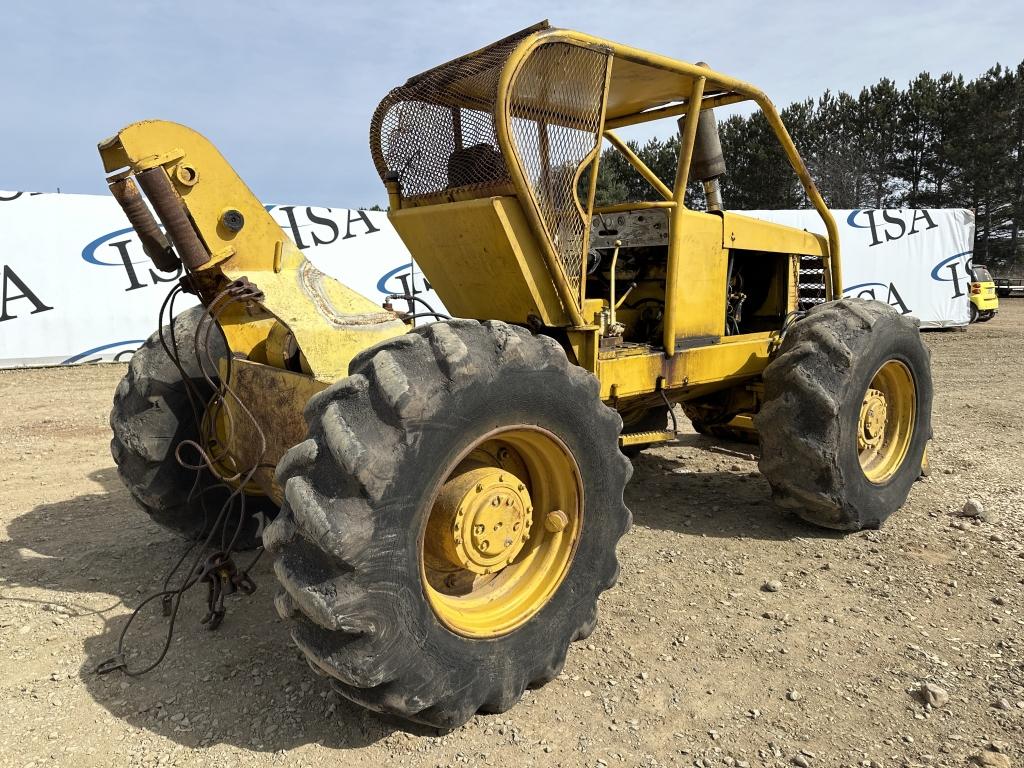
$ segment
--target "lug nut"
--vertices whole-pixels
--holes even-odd
[[[554,533],[561,532],[568,525],[569,519],[565,512],[561,510],[556,510],[547,514],[545,518],[545,529],[549,532]]]

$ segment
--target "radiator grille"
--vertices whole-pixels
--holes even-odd
[[[823,260],[819,256],[800,255],[800,262],[798,288],[798,310],[805,311],[826,300],[826,291]]]

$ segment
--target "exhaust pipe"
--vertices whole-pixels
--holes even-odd
[[[690,169],[690,178],[701,182],[704,190],[708,211],[721,211],[723,206],[719,179],[726,171],[726,167],[716,119],[712,108],[701,111],[698,121]],[[680,135],[682,135],[684,116],[679,122]],[[698,62],[698,66],[709,68],[705,62]]]

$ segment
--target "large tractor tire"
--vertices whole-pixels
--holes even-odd
[[[805,520],[824,527],[847,531],[878,527],[903,504],[921,469],[931,430],[932,384],[929,353],[923,343],[916,323],[882,302],[847,298],[818,305],[790,327],[776,356],[764,372],[765,401],[755,420],[761,443],[760,470],[769,481],[777,504],[797,511]]]
[[[263,538],[283,587],[276,602],[279,613],[291,621],[291,635],[314,669],[332,677],[339,693],[369,709],[445,729],[456,727],[478,711],[501,712],[516,704],[525,688],[543,684],[560,674],[569,642],[587,637],[596,625],[598,595],[614,585],[619,571],[615,546],[632,522],[622,496],[632,468],[617,446],[622,419],[600,401],[596,377],[569,363],[562,349],[552,340],[500,322],[452,321],[435,323],[369,349],[352,361],[349,376],[311,399],[305,411],[311,437],[285,454],[277,469],[287,500]]]
[[[181,440],[196,440],[198,436],[197,416],[189,399],[186,382],[163,347],[159,332],[152,335],[132,357],[126,374],[117,387],[110,417],[112,431],[111,450],[119,475],[135,501],[155,522],[191,540],[205,541],[216,523],[219,511],[229,492],[218,484],[208,471],[198,473],[179,464],[175,452]],[[267,497],[246,496],[243,520],[241,507],[236,500],[233,513],[222,522],[222,530],[215,533],[210,545],[219,546],[231,540],[238,531],[234,549],[248,549],[257,545],[263,520],[273,518],[277,508]],[[204,312],[201,306],[180,313],[174,321],[174,337],[177,342],[179,362],[196,390],[207,398],[211,393],[201,371],[194,349],[195,334]],[[227,354],[222,337],[215,329],[209,336],[209,351],[214,361]],[[164,326],[164,340],[171,346],[170,326]],[[198,463],[198,457],[186,451],[186,459]],[[200,350],[206,350],[204,333]]]

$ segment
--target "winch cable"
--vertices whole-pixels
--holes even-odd
[[[201,581],[209,582],[208,615],[202,620],[208,629],[216,629],[223,616],[223,586],[220,582],[223,573],[230,574],[231,583],[249,594],[255,587],[248,575],[263,553],[262,546],[245,568],[239,570],[230,559],[246,523],[245,496],[243,491],[261,467],[271,466],[260,461],[226,478],[222,477],[214,465],[230,458],[226,453],[211,457],[204,445],[211,444],[204,431],[204,414],[214,407],[224,407],[229,396],[251,422],[259,442],[261,458],[267,449],[266,436],[253,414],[229,385],[232,357],[228,354],[224,378],[210,372],[217,367],[208,347],[214,326],[228,345],[219,322],[221,314],[233,304],[259,298],[258,289],[247,281],[236,281],[218,294],[210,303],[195,330],[192,351],[211,394],[204,398],[182,364],[175,330],[174,301],[184,291],[179,283],[169,293],[160,307],[158,333],[161,346],[181,376],[190,404],[197,433],[201,441],[183,440],[175,447],[175,458],[180,465],[197,473],[187,500],[198,499],[204,515],[204,527],[210,516],[206,498],[207,494],[218,489],[228,490],[229,494],[219,508],[215,521],[180,584],[174,589],[170,584],[199,542],[192,542],[166,575],[161,589],[149,595],[133,610],[119,635],[115,655],[97,666],[96,673],[103,674],[119,669],[129,676],[140,676],[157,667],[166,657],[172,641],[178,612],[184,594]],[[130,669],[124,655],[124,644],[129,629],[145,607],[157,598],[162,601],[168,624],[163,645],[155,660],[140,669]],[[200,461],[192,464],[183,458],[181,451],[185,445],[197,451]],[[228,427],[226,444],[230,444],[235,427],[231,410],[226,408]],[[207,471],[222,481],[203,488],[201,482],[202,474]],[[221,549],[203,558],[219,532]],[[233,531],[228,538],[228,522],[237,507],[238,517]],[[164,319],[169,316],[170,345],[164,333]],[[213,429],[212,423],[206,423],[206,429]],[[200,339],[207,342],[200,348]]]

